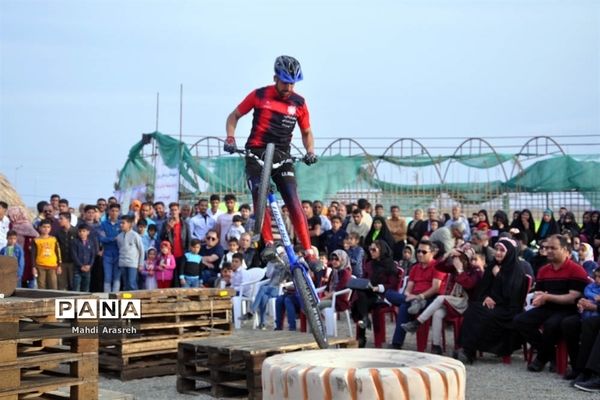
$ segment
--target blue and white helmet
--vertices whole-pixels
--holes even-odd
[[[294,58],[290,56],[282,55],[275,60],[274,69],[276,75],[282,82],[289,83],[295,83],[302,80],[303,76],[301,68],[299,61]]]

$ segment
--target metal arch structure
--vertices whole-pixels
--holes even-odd
[[[459,154],[459,151],[462,156],[462,151],[468,143],[480,142],[478,147],[479,151],[478,153],[469,152],[470,155],[475,154],[481,154],[482,144],[488,147],[495,156],[500,166],[506,182],[508,180],[508,176],[505,168],[504,167],[503,163],[494,147],[486,139],[472,137],[464,140],[456,149],[452,155],[453,159],[455,157]],[[446,167],[443,177],[444,183],[450,167],[455,160],[451,159]],[[473,145],[469,148],[472,149]]]
[[[376,165],[373,162],[373,157],[360,143],[355,140],[351,138],[338,138],[325,147],[325,148],[321,153],[321,157],[328,155],[331,156],[335,146],[337,144],[340,154],[344,149],[349,152],[348,156],[357,155],[362,155],[366,156],[369,163],[368,172],[371,173],[379,180],[379,177]],[[353,154],[352,150],[359,149],[358,154]],[[348,145],[343,146],[344,142]]]
[[[399,142],[400,144],[400,157],[404,156],[404,142],[408,142],[411,143],[410,149],[411,151],[410,156],[418,155],[422,155],[424,154],[429,157],[436,172],[440,180],[441,185],[445,182],[442,176],[439,163],[435,160],[431,154],[423,144],[419,141],[415,139],[411,138],[401,138],[396,140],[387,147],[383,153],[382,157],[386,156],[389,152],[393,157],[393,152]],[[420,152],[421,153],[416,153],[413,151],[415,148],[415,143]],[[377,169],[382,161],[381,159],[377,161],[376,167]]]
[[[517,175],[523,171],[522,161],[531,160],[529,159],[552,155],[558,153],[564,156],[566,153],[560,144],[556,140],[549,136],[535,136],[526,141],[515,156],[517,157],[513,165],[510,176],[511,177],[515,177],[515,171],[518,167]],[[549,152],[549,150],[553,145],[558,151]]]

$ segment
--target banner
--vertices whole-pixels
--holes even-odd
[[[173,167],[175,168],[170,168],[164,164],[162,157],[159,155],[156,159],[154,196],[154,202],[161,201],[167,206],[172,202],[178,202],[179,186],[179,168],[178,164]]]

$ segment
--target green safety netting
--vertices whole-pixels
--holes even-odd
[[[473,168],[491,168],[513,159],[517,155],[491,153],[474,156],[443,156],[431,158],[425,154],[408,157],[380,156],[322,156],[317,164],[310,167],[300,163],[295,166],[300,198],[313,199],[324,199],[340,191],[356,189],[379,191],[406,197],[406,201],[419,206],[429,203],[441,193],[447,193],[460,202],[471,204],[481,203],[505,193],[516,192],[544,193],[578,191],[597,207],[600,189],[600,155],[557,156],[538,161],[507,182],[494,181],[481,183],[450,183],[418,185],[409,185],[378,180],[375,175],[372,166],[373,161],[378,159],[402,167],[424,167],[448,161],[455,161]],[[221,192],[243,193],[247,191],[243,158],[238,156],[226,156],[218,158],[199,158],[192,156],[188,147],[172,137],[156,132],[146,135],[154,139],[164,164],[173,169],[178,165],[182,178],[187,184],[186,193],[198,194],[200,190],[199,181],[206,182],[206,193]],[[142,157],[142,148],[147,141],[142,140],[131,148],[128,158],[119,175],[118,188],[123,189],[146,184],[152,194],[155,168]]]

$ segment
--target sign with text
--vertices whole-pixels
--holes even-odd
[[[95,320],[112,319],[141,319],[141,300],[137,299],[75,299],[61,298],[55,300],[55,317],[58,319],[76,319],[80,320],[91,319]]]
[[[179,166],[172,168],[168,168],[164,163],[160,154],[156,159],[155,177],[154,198],[154,202],[161,201],[167,205],[172,202],[178,202],[179,188]]]

